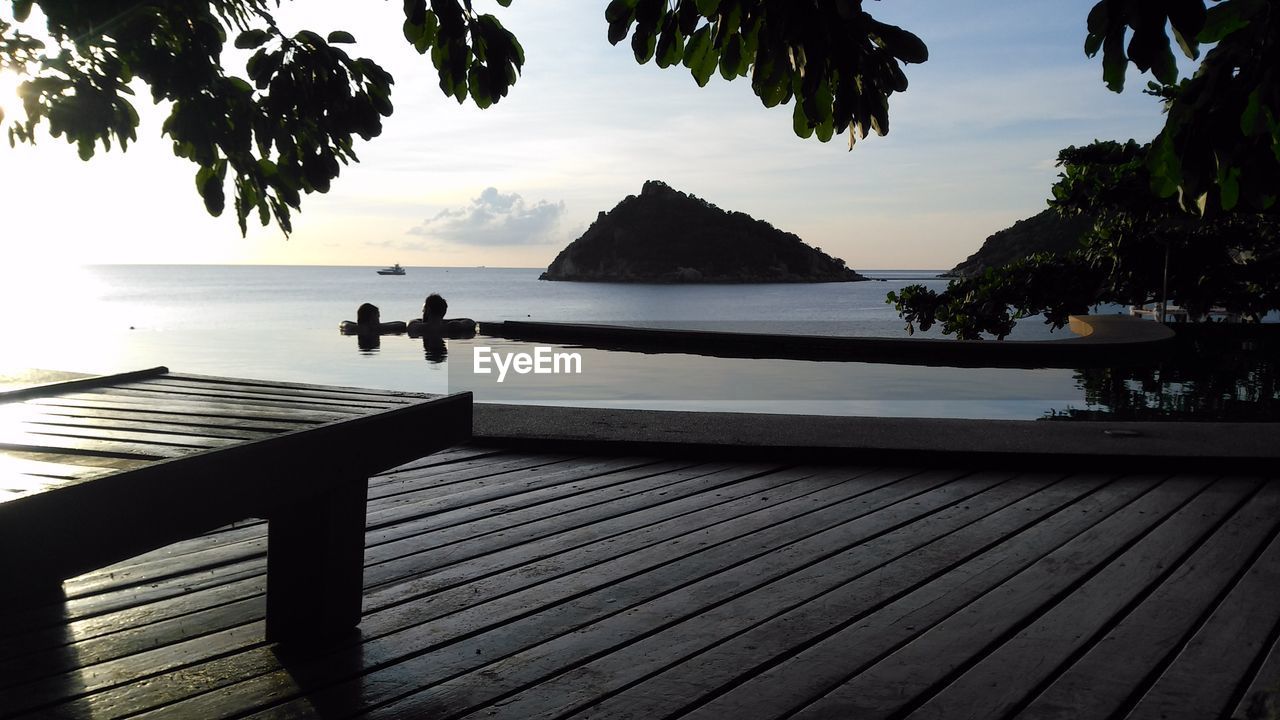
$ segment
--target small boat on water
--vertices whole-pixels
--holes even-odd
[[[382,275],[405,275],[406,273],[405,269],[397,263],[390,267],[377,270],[377,274]]]

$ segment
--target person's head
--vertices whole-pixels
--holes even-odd
[[[423,320],[434,319],[443,319],[447,311],[448,306],[447,302],[443,297],[436,293],[429,294],[424,302],[423,311]]]
[[[378,324],[380,321],[380,311],[378,307],[369,303],[365,303],[360,305],[357,311],[357,324],[364,325]]]

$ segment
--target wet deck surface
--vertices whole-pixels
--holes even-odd
[[[417,461],[371,481],[363,621],[358,632],[308,648],[284,648],[263,642],[266,525],[242,523],[64,583],[64,596],[29,602],[0,616],[0,717],[734,718],[1248,717],[1275,702],[1280,679],[1280,482],[1258,477],[1097,475],[721,462],[538,454],[466,446]]]

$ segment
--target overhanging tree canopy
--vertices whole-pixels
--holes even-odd
[[[33,142],[41,128],[76,145],[82,158],[135,140],[138,122],[130,82],[145,83],[155,101],[173,103],[161,132],[172,140],[175,154],[197,164],[196,185],[210,214],[222,214],[230,185],[241,232],[254,212],[263,226],[274,220],[286,234],[291,231],[290,210],[299,208],[303,193],[326,192],[344,164],[356,161],[355,138],[369,139],[381,133],[382,119],[390,115],[393,78],[373,60],[347,52],[356,39],[342,29],[326,33],[280,28],[272,14],[282,0],[13,0],[11,17],[0,16],[0,69],[11,68],[30,76],[19,89],[23,99],[21,118],[10,118],[9,142]],[[762,103],[770,107],[795,100],[792,124],[797,135],[827,140],[847,130],[850,139],[888,131],[888,97],[908,87],[901,64],[927,60],[926,45],[906,30],[874,20],[859,0],[784,2],[766,0],[612,0],[605,13],[611,43],[627,38],[638,62],[686,66],[700,86],[717,72],[726,79],[748,76]],[[478,11],[471,0],[404,0],[403,36],[420,54],[429,55],[444,95],[485,108],[502,100],[516,81],[525,60],[523,48],[495,15]],[[223,54],[228,41],[251,54],[241,75],[225,68]],[[28,27],[37,7],[45,21],[40,31]],[[505,8],[512,0],[494,0]]]

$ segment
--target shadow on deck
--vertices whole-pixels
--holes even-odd
[[[266,525],[243,523],[66,582],[64,595],[10,610],[0,620],[0,715],[5,717],[502,718],[949,718],[1275,717],[1279,680],[1280,482],[1260,476],[1132,475],[831,465],[564,454],[471,446],[424,458],[372,479],[368,514],[363,622],[351,636],[286,651],[263,640]]]

